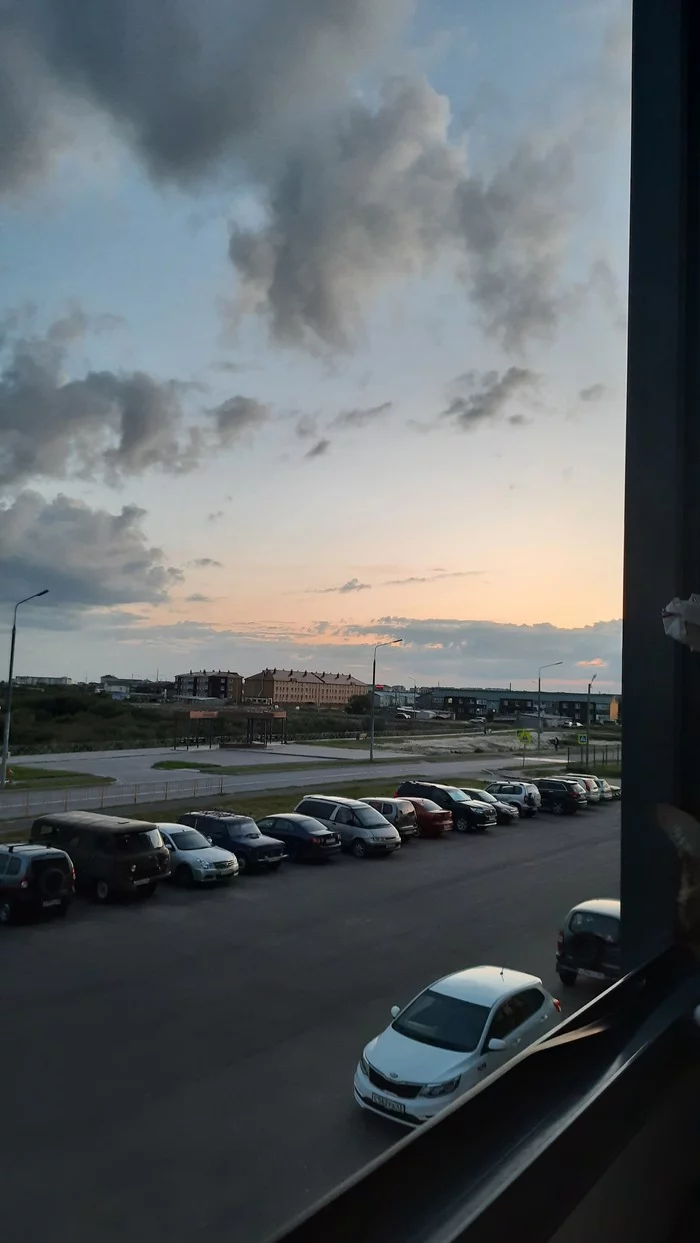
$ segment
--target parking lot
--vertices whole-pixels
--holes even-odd
[[[5,1237],[31,1243],[50,1237],[53,1243],[196,1240],[257,1243],[406,1133],[355,1108],[352,1095],[352,1074],[363,1044],[388,1023],[390,1005],[404,1002],[438,975],[482,962],[537,972],[569,1011],[592,995],[590,985],[565,995],[553,970],[558,921],[581,898],[618,895],[619,803],[565,818],[546,815],[483,835],[414,841],[389,859],[359,861],[346,856],[325,866],[285,864],[277,876],[245,875],[224,891],[188,892],[166,887],[150,902],[98,908],[79,900],[66,921],[4,929],[0,941],[3,1048],[2,1215]]]

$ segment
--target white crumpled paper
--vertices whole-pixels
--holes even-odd
[[[687,601],[675,597],[662,612],[662,619],[666,635],[687,646],[694,651],[700,651],[700,594],[693,593]]]

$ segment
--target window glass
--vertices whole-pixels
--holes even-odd
[[[353,814],[351,810],[344,806],[338,807],[334,817],[335,822],[339,824],[344,824],[348,825],[353,823]]]
[[[610,943],[617,943],[620,935],[620,923],[616,918],[593,911],[578,911],[573,914],[569,923],[569,927],[572,933],[581,934],[586,933],[602,937]]]
[[[413,1001],[391,1026],[398,1033],[425,1044],[461,1052],[471,1051],[477,1048],[488,1016],[488,1008],[428,989]]]
[[[21,861],[19,857],[12,855],[7,859],[7,875],[19,875],[21,871]]]
[[[489,1039],[506,1039],[524,1020],[523,1009],[519,995],[508,999],[500,1006],[493,1017],[489,1033]]]
[[[6,854],[0,854],[0,877],[6,873],[8,862],[9,856]]]

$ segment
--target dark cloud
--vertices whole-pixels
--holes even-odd
[[[605,385],[601,383],[596,383],[588,387],[582,388],[579,392],[579,399],[585,403],[594,403],[599,401],[605,396],[607,389]]]
[[[326,455],[330,449],[331,443],[329,439],[321,439],[303,456],[307,459],[314,459]]]
[[[202,415],[194,426],[183,399],[199,387],[174,380],[160,381],[143,372],[90,371],[76,379],[72,374],[70,346],[87,333],[114,326],[115,316],[90,316],[76,308],[70,314],[54,322],[44,335],[30,335],[20,327],[20,317],[9,316],[0,332],[0,484],[15,485],[35,478],[104,477],[110,482],[155,468],[174,473],[195,469],[203,455],[229,445],[239,432],[263,422],[267,409],[248,397],[234,397]]]
[[[452,572],[442,570],[423,576],[412,576],[402,579],[389,580],[383,585],[388,586],[397,586],[435,582],[439,580],[468,577],[478,577],[483,575],[484,571],[479,570],[459,571]]]
[[[502,373],[493,370],[478,376],[475,372],[466,373],[455,381],[453,386],[460,390],[443,413],[443,417],[453,419],[459,428],[466,431],[484,423],[492,422],[500,417],[514,398],[524,393],[532,393],[539,377],[531,370],[521,367],[512,366]]]
[[[513,426],[522,426],[529,425],[533,420],[522,414],[514,414],[507,419],[508,423]]]
[[[370,584],[360,582],[356,577],[340,585],[318,590],[315,594],[350,594],[370,589]]]
[[[10,602],[45,587],[50,591],[49,608],[80,608],[117,605],[135,602],[159,603],[167,598],[170,588],[182,578],[181,571],[166,567],[163,550],[148,545],[142,524],[146,512],[133,505],[125,506],[118,514],[95,508],[61,494],[49,502],[37,492],[26,490],[10,504],[0,504],[0,591],[2,599]]]
[[[223,510],[220,510],[211,512],[207,516],[207,521],[210,523],[214,523],[219,521],[225,516]]]
[[[185,598],[188,603],[200,603],[211,602],[211,597],[200,593],[192,593]]]
[[[318,439],[318,421],[315,416],[303,415],[298,419],[295,430],[298,438],[302,440],[314,439]]]
[[[364,428],[374,423],[390,412],[394,406],[391,400],[378,405],[367,408],[358,408],[340,412],[331,422],[331,426],[342,429]]]
[[[268,406],[252,398],[239,395],[226,400],[209,412],[214,421],[222,446],[228,446],[244,432],[256,429],[266,422],[270,414],[270,410]]]
[[[20,185],[46,162],[57,143],[57,119],[68,112],[73,119],[78,102],[83,113],[106,114],[156,177],[186,181],[211,172],[226,157],[255,161],[281,141],[291,125],[313,118],[321,99],[325,109],[346,96],[355,73],[366,65],[411,10],[411,0],[297,0],[211,0],[198,6],[184,0],[115,0],[107,6],[96,6],[93,0],[24,0],[3,5],[0,47],[0,192]]]
[[[215,559],[207,557],[200,557],[187,562],[187,566],[194,568],[223,568],[223,563]]]

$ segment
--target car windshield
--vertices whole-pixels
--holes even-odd
[[[443,810],[435,802],[427,798],[419,800],[419,802],[421,807],[426,811],[432,812]]]
[[[460,789],[454,788],[447,788],[447,792],[451,800],[459,802],[466,801],[471,801],[470,797]]]
[[[393,1029],[400,1034],[425,1044],[460,1052],[470,1052],[477,1048],[489,1014],[489,1008],[438,993],[428,989],[417,998],[392,1024]]]
[[[570,931],[575,934],[588,934],[600,937],[610,944],[616,944],[620,937],[620,921],[612,916],[593,911],[576,911],[571,917],[569,924]]]
[[[239,839],[246,839],[257,838],[261,836],[260,830],[252,819],[246,819],[241,821],[231,822],[232,836]]]
[[[471,789],[466,789],[465,793],[473,799],[494,804],[498,801],[494,795],[485,790]]]
[[[159,829],[152,828],[141,831],[134,831],[115,834],[113,838],[115,851],[126,854],[133,854],[145,852],[164,845]]]
[[[354,808],[354,814],[356,818],[363,827],[370,828],[377,828],[386,827],[387,823],[386,818],[375,809],[366,805],[361,808]]]
[[[299,821],[293,822],[299,827],[310,834],[319,836],[327,834],[328,830],[316,820],[310,817],[306,817]],[[274,826],[272,832],[274,836]]]
[[[176,832],[172,831],[170,836],[176,849],[184,851],[190,850],[201,849],[210,847],[210,843],[206,837],[197,830],[193,829],[189,829]]]

